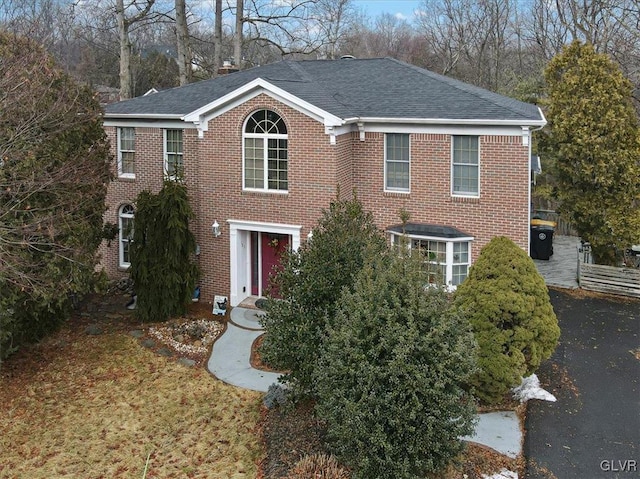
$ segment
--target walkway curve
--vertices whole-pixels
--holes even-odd
[[[277,383],[280,374],[256,369],[251,366],[250,361],[251,345],[264,332],[259,322],[260,311],[236,307],[231,310],[230,317],[226,330],[214,343],[211,356],[207,364],[207,369],[219,379],[228,384],[260,392],[266,392],[271,384]]]
[[[280,374],[254,369],[249,362],[252,343],[264,332],[260,324],[260,316],[265,313],[257,310],[236,307],[231,310],[230,319],[227,324],[227,328],[213,345],[212,353],[206,368],[219,379],[226,383],[243,388],[261,392],[266,392],[271,384],[277,383]],[[509,411],[480,414],[479,421],[474,434],[463,439],[484,445],[510,457],[516,457],[521,451],[522,436],[518,418],[514,413]]]

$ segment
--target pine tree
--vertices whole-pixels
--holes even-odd
[[[193,218],[193,213],[189,204],[186,186],[182,182],[166,180],[159,194],[153,194],[148,191],[141,192],[136,201],[135,225],[131,250],[131,262],[130,273],[137,296],[136,316],[143,321],[162,321],[184,313],[191,300],[196,283],[199,278],[199,271],[193,257],[196,247],[195,237],[189,229],[189,220]]]
[[[604,263],[614,263],[614,253],[640,241],[640,129],[631,98],[632,86],[615,63],[606,55],[595,52],[592,46],[574,42],[551,61],[545,72],[548,96],[546,114],[549,122],[546,134],[541,140],[541,153],[555,161],[556,196],[560,203],[559,210],[569,218],[582,238],[591,243],[596,261]]]

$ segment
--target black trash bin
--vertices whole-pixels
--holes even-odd
[[[554,227],[547,225],[531,225],[531,237],[530,254],[533,259],[549,260],[553,253],[553,241]]]

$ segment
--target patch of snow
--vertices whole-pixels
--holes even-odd
[[[491,476],[483,475],[482,476],[483,479],[518,479],[518,475],[516,472],[510,471],[506,469],[504,469],[499,472]]]
[[[540,382],[536,374],[533,374],[527,378],[523,378],[521,385],[518,386],[512,389],[513,397],[521,402],[525,402],[531,399],[536,399],[554,402],[556,401],[555,396],[547,391],[540,387]]]

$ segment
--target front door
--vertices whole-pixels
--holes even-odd
[[[251,270],[251,275],[252,295],[258,296],[262,296],[269,290],[270,284],[270,278],[274,272],[274,268],[279,265],[283,254],[289,247],[290,239],[289,235],[259,232],[251,232],[251,261],[252,265]],[[278,291],[271,287],[270,293],[272,297],[278,297]]]

